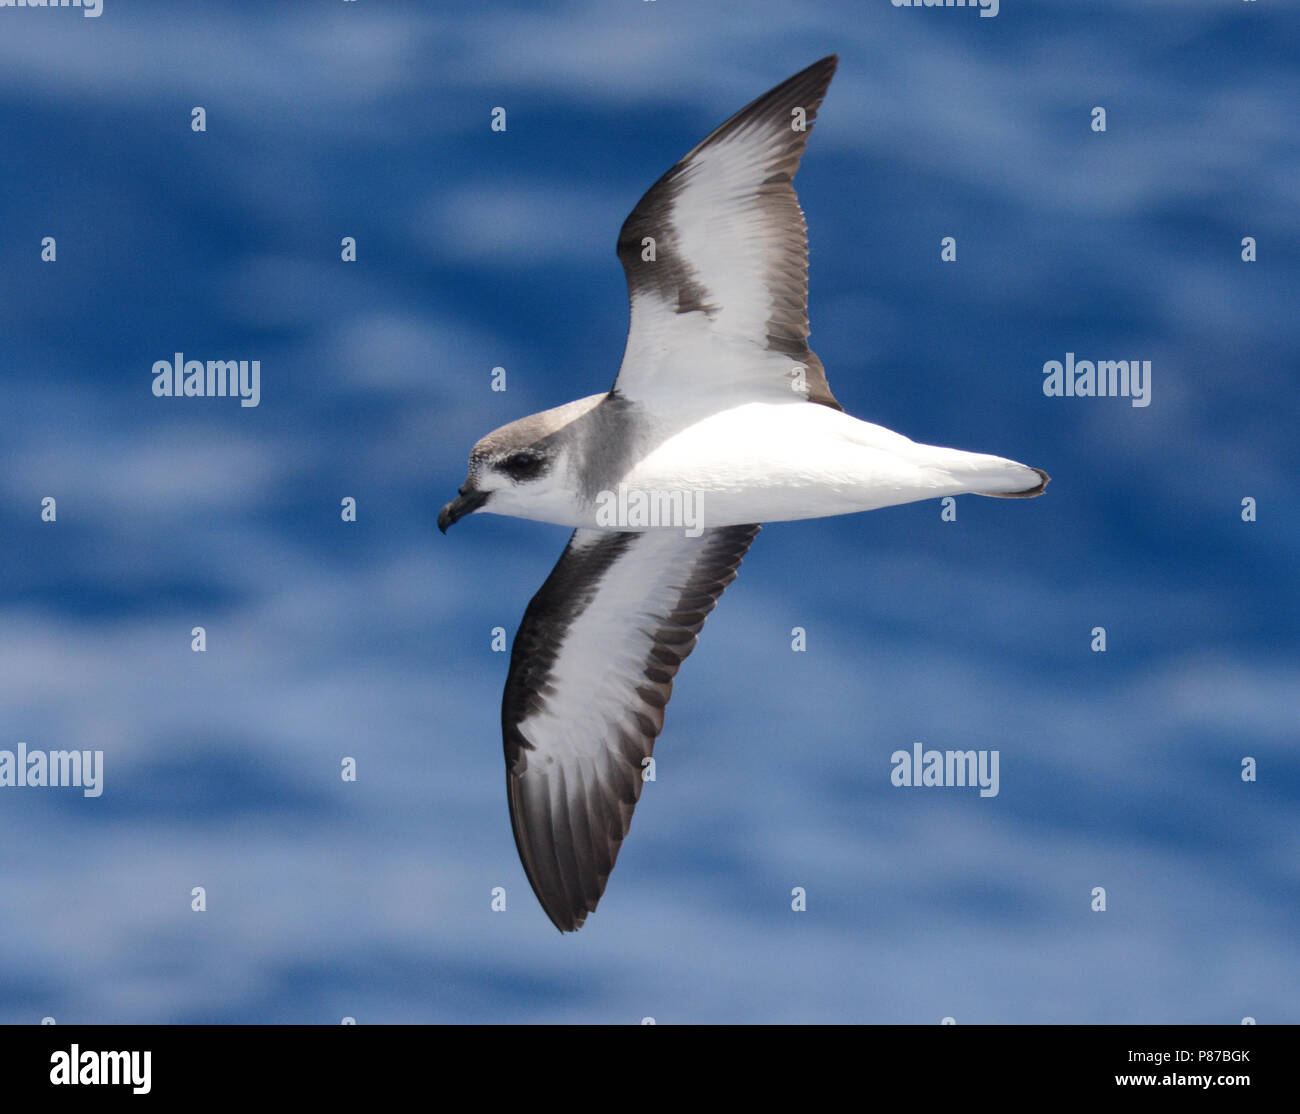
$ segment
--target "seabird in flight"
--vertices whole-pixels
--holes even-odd
[[[600,899],[630,824],[676,675],[719,597],[734,577],[762,522],[832,516],[961,493],[1011,497],[1038,496],[1049,480],[1045,472],[1004,458],[927,445],[847,415],[831,393],[822,365],[808,346],[806,229],[792,182],[811,127],[837,64],[833,54],[788,79],[724,122],[658,180],[627,217],[616,244],[630,296],[630,326],[623,361],[611,390],[506,424],[473,446],[467,480],[437,518],[442,530],[477,510],[575,527],[560,560],[527,608],[513,645],[502,710],[509,810],[519,855],[536,897],[561,932],[579,928]],[[630,514],[647,506],[696,509],[695,524]]]

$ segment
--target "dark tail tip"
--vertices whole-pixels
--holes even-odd
[[[1042,470],[1028,465],[1040,478],[1041,482],[1033,487],[1019,492],[1005,493],[977,493],[988,497],[1007,498],[1031,498],[1042,494],[1050,480],[1048,474]]]

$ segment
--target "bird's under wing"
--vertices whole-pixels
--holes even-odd
[[[694,647],[700,628],[738,569],[759,525],[707,529],[696,539],[667,528],[637,533],[577,529],[550,576],[529,604],[514,642],[502,710],[509,807],[517,848],[532,888],[549,917],[562,932],[576,930],[601,899],[643,785],[643,760],[651,755],[678,668]]]
[[[834,54],[805,69],[751,103],[720,126],[659,179],[641,199],[621,228],[617,250],[628,280],[631,319],[624,360],[613,389],[621,396],[665,409],[696,401],[728,406],[745,399],[790,399],[790,393],[838,409],[819,360],[808,347],[806,226],[792,183],[812,124],[838,63]]]

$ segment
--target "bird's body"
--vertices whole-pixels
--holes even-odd
[[[596,442],[612,429],[633,424],[638,432],[634,455],[593,470],[585,438],[574,438],[573,451],[556,462],[554,482],[543,491],[507,489],[493,496],[494,512],[571,527],[640,529],[636,521],[612,526],[601,518],[607,492],[689,493],[697,502],[706,527],[834,516],[960,493],[1017,495],[1041,483],[1036,470],[1000,457],[917,443],[900,434],[828,407],[781,401],[745,402],[714,412],[649,413],[630,421],[627,403],[598,394],[571,404],[574,425],[589,424]],[[602,416],[601,406],[618,414]]]
[[[1032,469],[998,457],[918,444],[902,435],[826,407],[792,403],[751,402],[703,418],[669,434],[630,470],[625,482],[631,490],[691,490],[698,493],[707,526],[795,520],[854,513],[943,495],[974,492],[990,494],[1020,492],[1041,482]]]
[[[730,118],[659,179],[627,218],[617,244],[629,286],[632,327],[613,389],[520,419],[492,432],[473,448],[467,482],[438,516],[441,529],[478,510],[575,527],[566,551],[526,611],[513,647],[502,712],[510,816],[521,861],[541,905],[562,932],[578,928],[600,899],[628,828],[676,673],[763,522],[827,517],[962,493],[1024,498],[1042,493],[1047,474],[1006,458],[923,444],[843,413],[807,340],[807,246],[792,179],[837,60],[832,56],[797,74]]]

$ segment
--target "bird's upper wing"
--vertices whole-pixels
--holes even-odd
[[[532,888],[551,920],[563,931],[576,930],[600,900],[643,786],[643,764],[661,730],[676,671],[692,649],[708,613],[732,581],[759,525],[707,529],[696,539],[675,531],[617,532],[577,529],[548,579],[529,604],[514,642],[502,712],[509,806],[517,848]]]
[[[830,392],[822,366],[808,346],[806,227],[792,183],[810,128],[838,63],[833,54],[795,75],[728,119],[658,180],[643,197],[621,227],[617,250],[628,280],[631,320],[625,355],[614,389],[621,396],[667,408],[689,395],[724,406],[752,398],[790,399],[792,391],[811,401],[841,409]]]

